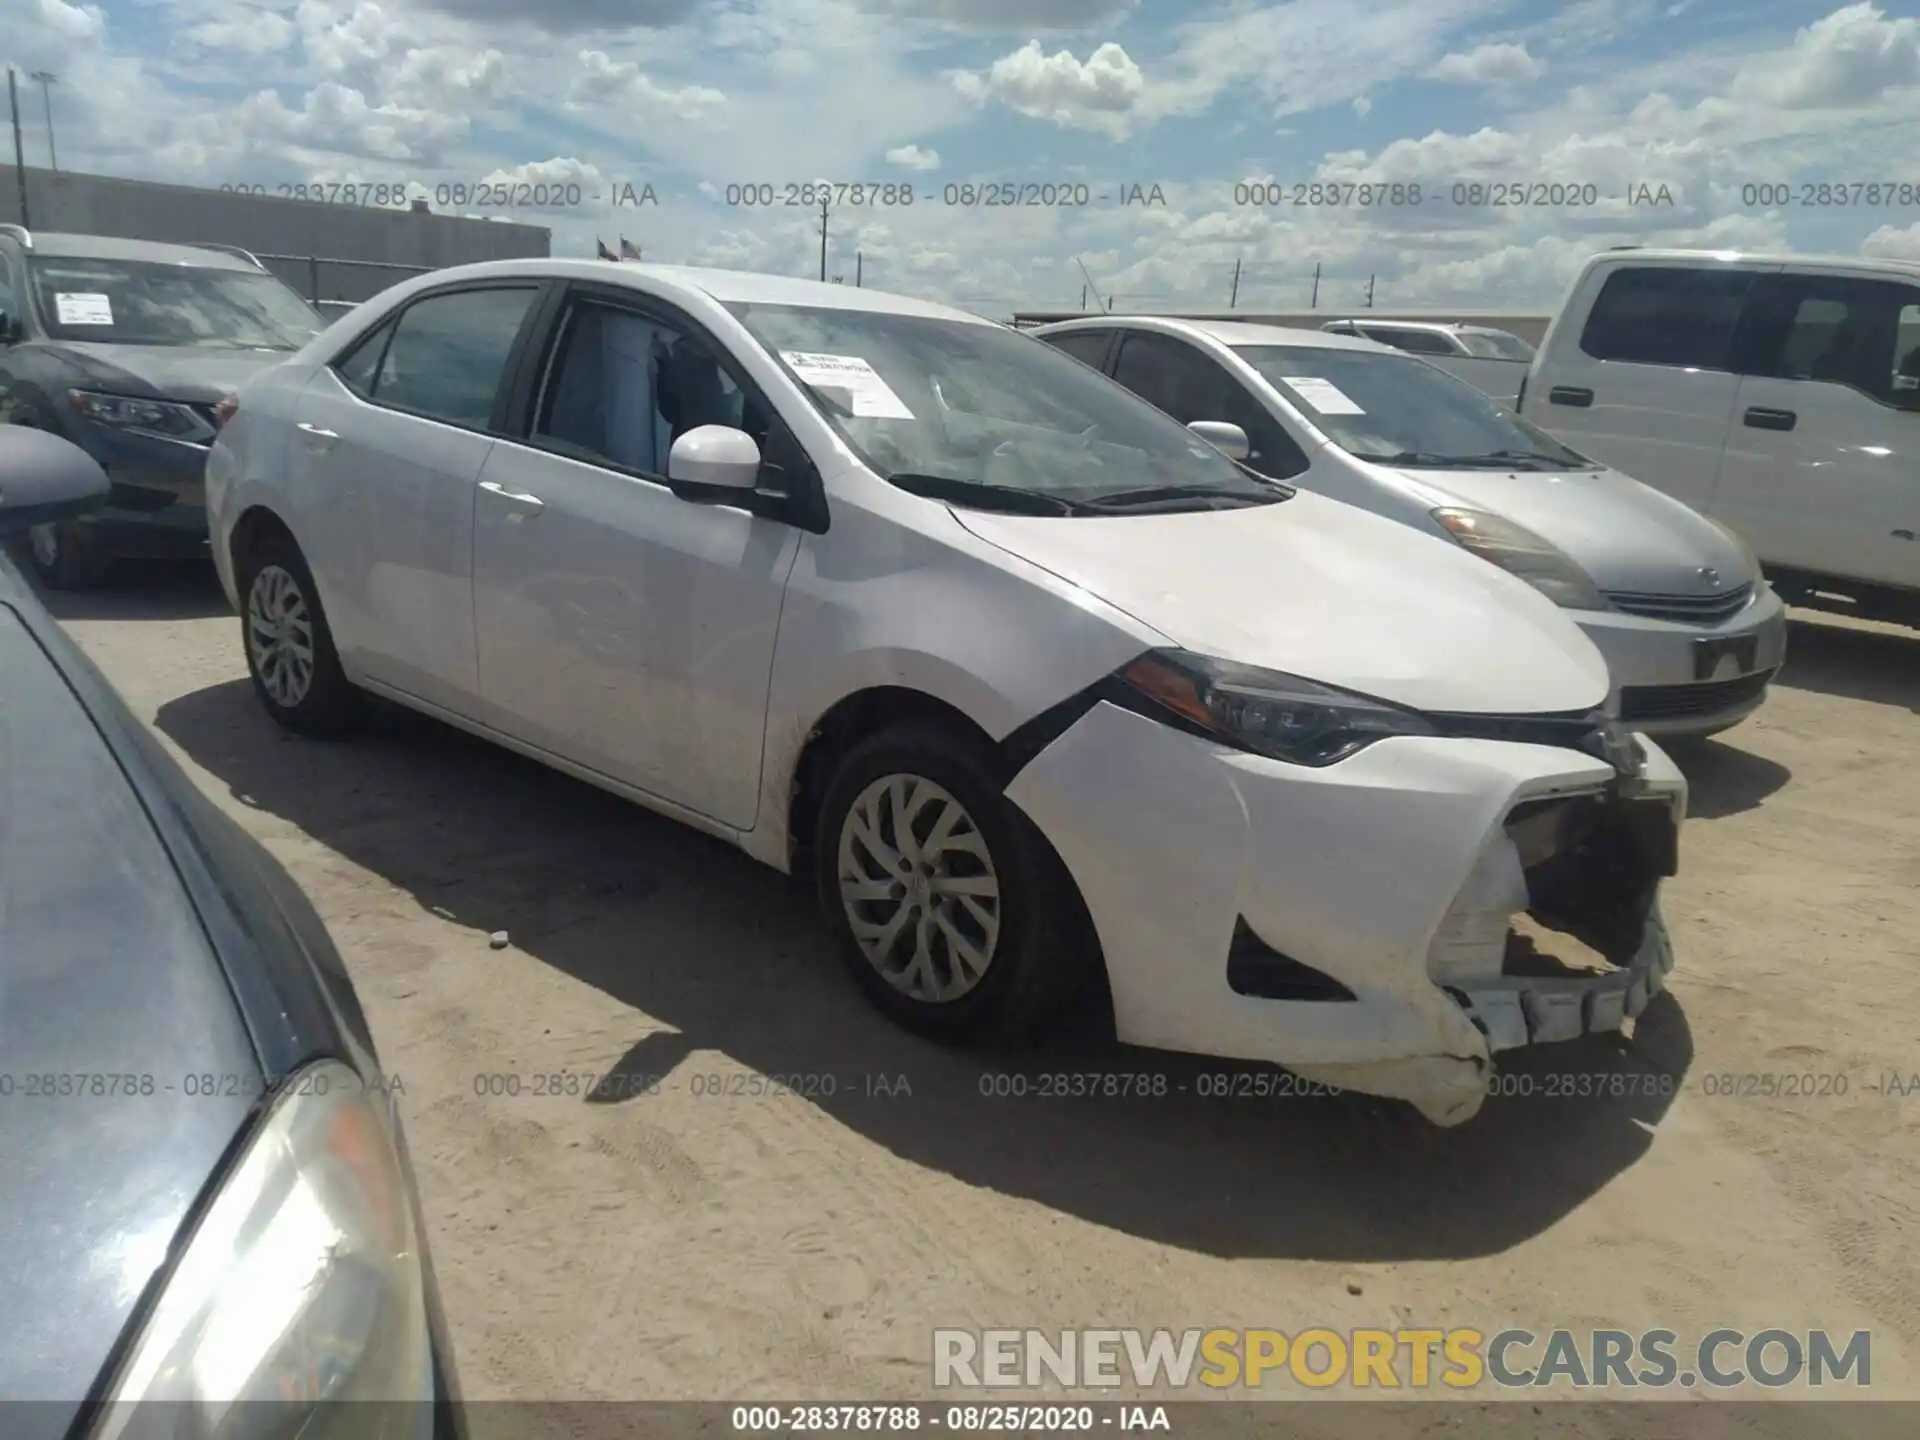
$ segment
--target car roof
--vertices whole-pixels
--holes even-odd
[[[258,272],[257,266],[235,254],[221,249],[117,237],[34,230],[31,234],[30,254],[39,258],[126,260],[176,264]]]
[[[1366,338],[1313,329],[1302,329],[1238,322],[1187,319],[1182,317],[1108,315],[1038,327],[1036,333],[1062,333],[1076,329],[1131,328],[1185,336],[1190,339],[1211,340],[1230,347],[1275,346],[1353,350],[1397,354],[1403,353]]]
[[[936,303],[874,289],[800,278],[717,268],[562,257],[539,257],[476,263],[433,272],[432,280],[443,281],[526,275],[587,280],[616,284],[632,280],[645,282],[635,287],[668,296],[698,294],[724,304],[756,304],[844,310],[918,317],[1005,328],[982,316]]]
[[[1920,278],[1920,261],[1878,256],[1798,253],[1781,251],[1622,247],[1597,254],[1588,263],[1591,267],[1605,262],[1675,264],[1710,262],[1721,264],[1756,264],[1853,270]]]

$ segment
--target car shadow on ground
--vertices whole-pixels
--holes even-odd
[[[1902,706],[1920,713],[1920,630],[1849,623],[1843,619],[1812,618],[1812,612],[1795,612],[1790,619],[1786,660],[1776,683],[1785,687],[1874,703]]]
[[[18,571],[29,580],[48,612],[61,621],[123,620],[170,621],[210,618],[233,614],[212,563],[201,561],[124,560],[115,563],[99,585],[86,589],[69,591],[53,590],[36,578],[18,550],[14,555]]]
[[[695,1051],[719,1051],[759,1074],[786,1078],[836,1119],[913,1163],[1141,1237],[1217,1256],[1280,1256],[1356,1262],[1477,1255],[1504,1250],[1551,1225],[1639,1159],[1692,1061],[1692,1040],[1681,1008],[1663,996],[1639,1021],[1632,1041],[1591,1039],[1542,1049],[1503,1071],[1480,1117],[1456,1130],[1437,1130],[1403,1105],[1351,1095],[1305,1097],[1283,1071],[1121,1047],[1097,1003],[1035,1051],[1003,1058],[945,1050],[900,1031],[870,1009],[838,966],[805,887],[702,835],[503,750],[414,715],[389,715],[357,740],[314,744],[282,735],[239,680],[185,695],[160,709],[157,726],[245,804],[278,817],[414,896],[422,907],[478,932],[508,931],[514,947],[673,1028],[638,1040],[584,1103],[645,1106],[648,1077],[669,1074]]]
[[[1662,745],[1689,782],[1688,813],[1690,818],[1717,819],[1754,809],[1789,782],[1793,773],[1784,765],[1716,739],[1670,739]]]

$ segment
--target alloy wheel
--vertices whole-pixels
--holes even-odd
[[[983,981],[994,959],[1001,926],[1002,905],[999,879],[984,835],[959,799],[934,781],[907,773],[878,777],[861,791],[843,819],[837,854],[838,889],[852,933],[869,963],[893,987],[918,1002],[949,1003],[967,995]]]
[[[58,565],[60,554],[59,536],[53,524],[32,526],[30,533],[30,543],[33,556],[38,566],[50,572]]]
[[[279,565],[266,565],[255,575],[249,592],[247,614],[247,639],[250,656],[261,683],[275,704],[287,709],[297,707],[307,694],[314,674],[314,648],[311,612],[297,580]]]

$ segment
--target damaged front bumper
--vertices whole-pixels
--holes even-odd
[[[1409,1101],[1439,1125],[1461,1124],[1481,1107],[1496,1052],[1618,1028],[1664,986],[1673,955],[1658,906],[1659,881],[1672,871],[1687,785],[1668,757],[1649,745],[1645,775],[1625,786],[1609,764],[1570,748],[1500,739],[1393,737],[1326,768],[1297,767],[1228,748],[1099,703],[1020,771],[1007,792],[1049,838],[1079,884],[1104,949],[1119,1039],[1132,1044],[1281,1064],[1308,1079]]]

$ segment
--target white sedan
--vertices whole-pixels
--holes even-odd
[[[882,1010],[923,1034],[977,1042],[1030,1035],[1103,968],[1121,1041],[1282,1064],[1311,1080],[1406,1099],[1444,1125],[1478,1110],[1497,1051],[1619,1027],[1661,988],[1672,960],[1656,894],[1673,867],[1686,784],[1668,759],[1606,714],[1607,665],[1558,607],[1519,579],[1408,528],[1254,474],[1188,429],[1047,344],[963,312],[869,290],[724,271],[538,258],[440,270],[382,293],[225,404],[206,479],[214,549],[262,704],[286,728],[315,734],[351,728],[370,692],[436,716],[729,840],[779,870],[810,870],[852,973]],[[1585,957],[1544,967],[1514,930],[1525,911]]]

